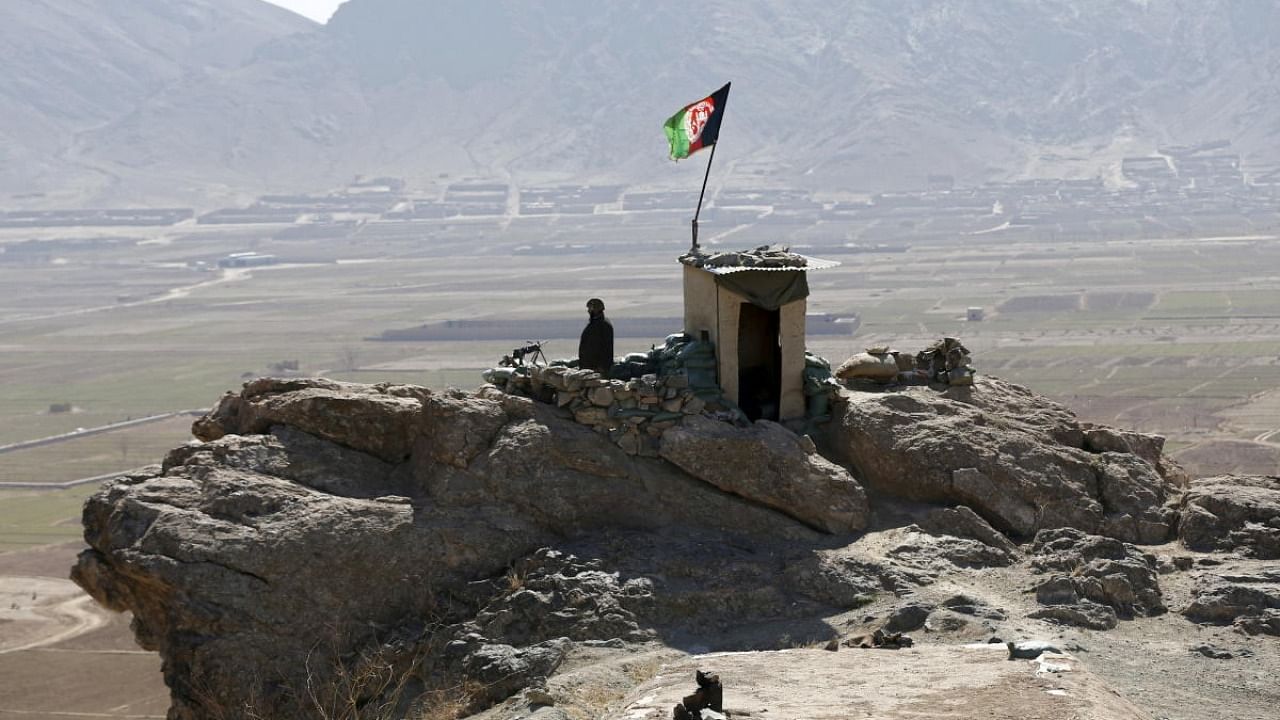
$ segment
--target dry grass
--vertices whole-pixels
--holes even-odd
[[[566,697],[561,706],[572,720],[592,720],[609,716],[610,712],[617,709],[623,699],[638,686],[656,677],[664,664],[664,658],[656,653],[623,662],[619,667],[620,672],[609,679],[597,678],[589,682],[584,682],[566,690]]]
[[[430,690],[422,694],[415,702],[415,711],[409,716],[415,720],[456,720],[465,716],[476,698],[482,694],[482,688],[475,683],[469,681],[455,686]]]
[[[522,568],[513,567],[507,570],[505,577],[507,593],[513,593],[525,587],[527,576],[526,571]]]
[[[661,668],[664,664],[664,660],[660,656],[653,655],[623,664],[623,670],[629,680],[635,685],[640,685],[656,677]]]
[[[606,684],[594,684],[581,686],[575,689],[567,700],[564,709],[571,720],[595,720],[607,716],[608,711],[620,702],[626,695],[629,689]]]

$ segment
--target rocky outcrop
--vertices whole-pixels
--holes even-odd
[[[1178,536],[1188,548],[1199,551],[1237,551],[1247,556],[1262,559],[1280,559],[1280,477],[1220,476],[1195,480],[1182,499]]]
[[[1191,602],[1180,613],[1194,622],[1220,625],[1231,624],[1247,634],[1259,634],[1280,635],[1280,566],[1251,574],[1207,574],[1197,579]]]
[[[833,628],[813,619],[869,603],[880,593],[907,594],[963,567],[1010,566],[1022,555],[1001,531],[1024,533],[1079,521],[1088,532],[1153,541],[1167,531],[1166,486],[1141,443],[1127,451],[1085,451],[1087,433],[1066,411],[1011,385],[983,378],[974,388],[919,388],[852,395],[825,444],[855,471],[820,455],[810,440],[767,420],[743,427],[681,408],[679,421],[645,434],[650,452],[629,452],[609,426],[582,422],[582,410],[484,388],[474,393],[316,380],[261,380],[225,397],[192,428],[200,441],[173,450],[156,470],[127,476],[91,496],[84,509],[86,549],[74,569],[74,579],[105,606],[133,612],[138,642],[162,654],[176,720],[205,720],[239,707],[271,717],[313,716],[304,687],[366,675],[367,667],[395,668],[425,688],[438,681],[476,685],[475,710],[555,671],[575,643],[619,643],[710,636],[720,643],[753,623],[795,622],[801,637],[831,639]],[[1064,531],[1037,539],[1037,563],[1070,579],[1079,606],[1092,601],[1120,615],[1154,613],[1163,607],[1145,556],[1115,539]],[[866,473],[887,494],[967,505],[918,515],[920,525],[886,531],[874,553],[852,549],[850,534],[866,529],[871,511],[857,473]],[[375,687],[345,695],[366,702]],[[962,610],[938,609],[947,621]],[[774,638],[747,642],[771,648]]]
[[[246,384],[241,393],[224,395],[213,411],[193,424],[193,434],[203,440],[212,441],[229,434],[262,434],[277,426],[295,427],[319,438],[392,462],[402,461],[409,456],[424,402],[430,398],[430,392],[424,388],[409,386],[376,385],[370,386],[319,379],[301,379],[287,380],[264,378]]]
[[[133,612],[139,644],[162,654],[177,719],[210,717],[209,696],[279,716],[297,715],[298,687],[338,672],[352,653],[400,627],[440,625],[456,615],[472,618],[487,602],[471,589],[477,579],[504,577],[515,561],[565,538],[608,529],[680,534],[683,527],[740,540],[741,553],[790,542],[813,543],[816,533],[753,500],[740,499],[657,460],[629,457],[613,443],[550,406],[498,392],[438,393],[406,386],[366,386],[324,381],[260,381],[224,398],[194,429],[202,441],[172,451],[159,473],[125,478],[92,496],[83,510],[88,548],[74,570],[74,579],[105,606]],[[581,623],[613,623],[623,636],[640,628],[626,615],[599,604]],[[755,456],[762,466],[790,467],[801,450],[774,462],[765,449]],[[755,582],[782,576],[782,559],[775,568],[760,568]],[[770,609],[787,597],[771,586]],[[559,631],[572,636],[576,621],[567,618]],[[490,625],[502,625],[496,605]],[[724,555],[703,552],[708,563]],[[492,665],[479,659],[464,667]]]
[[[1075,529],[1044,530],[1037,534],[1031,548],[1033,571],[1050,575],[1035,587],[1037,601],[1046,607],[1034,612],[1030,617],[1051,620],[1098,629],[1114,627],[1118,618],[1130,619],[1136,616],[1153,616],[1166,612],[1157,576],[1155,557],[1138,551],[1134,546],[1110,538],[1087,534]]]
[[[888,533],[894,544],[887,551],[887,556],[908,566],[938,573],[946,572],[954,568],[979,568],[1008,566],[1016,560],[1016,553],[1011,553],[1002,548],[988,545],[976,539],[926,532],[917,526],[913,525]]]
[[[1028,537],[1045,528],[1073,527],[1138,543],[1164,543],[1173,532],[1175,512],[1167,506],[1175,487],[1161,473],[1162,465],[1149,462],[1156,442],[1124,444],[1120,433],[1114,443],[1099,428],[1084,428],[1068,410],[1017,385],[983,376],[971,387],[950,387],[944,390],[923,386],[904,386],[882,390],[850,390],[825,436],[825,445],[836,458],[850,466],[865,484],[882,493],[923,501],[967,505],[1000,530]]]
[[[879,592],[890,592],[896,595],[908,595],[914,588],[934,582],[932,576],[917,569],[879,562],[838,549],[831,551],[819,551],[787,564],[785,571],[785,583],[804,595],[824,604],[841,609],[852,609],[871,602]]]
[[[569,649],[568,639],[556,639],[521,648],[505,644],[487,643],[482,636],[470,634],[449,644],[445,649],[444,658],[458,665],[473,687],[470,710],[479,710],[514,694],[532,683],[545,680],[563,661]]]
[[[833,533],[854,532],[865,528],[868,512],[867,500],[862,488],[845,469],[820,457],[811,443],[773,422],[757,421],[751,428],[743,429],[705,417],[693,417],[663,433],[660,453],[662,458],[727,492],[761,502],[818,529]]]
[[[974,540],[994,549],[1006,557],[1009,561],[1001,564],[1007,564],[1018,556],[1017,546],[1004,535],[993,528],[967,505],[952,508],[938,508],[930,511],[920,524],[924,530],[937,535],[946,535]]]
[[[642,627],[636,616],[655,604],[654,585],[648,578],[638,577],[622,580],[618,572],[607,570],[600,559],[584,559],[550,548],[544,548],[516,562],[506,576],[496,581],[501,590],[476,616],[473,622],[485,638],[497,638],[514,645],[527,645],[562,637],[581,641],[616,638],[631,641],[652,640],[653,632]]]

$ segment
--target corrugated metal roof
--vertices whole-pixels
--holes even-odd
[[[812,271],[833,268],[842,264],[838,261],[828,260],[810,257],[796,254],[807,262],[803,267],[772,267],[750,266],[724,266],[714,267],[702,266],[698,268],[716,275],[724,275],[747,271]]]

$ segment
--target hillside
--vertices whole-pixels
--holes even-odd
[[[698,161],[678,169],[667,168],[659,126],[666,115],[730,78],[735,83],[722,141],[725,178],[849,190],[919,188],[927,174],[951,174],[962,184],[1026,176],[1094,176],[1111,173],[1125,154],[1152,152],[1159,145],[1229,139],[1253,166],[1278,161],[1280,93],[1270,80],[1280,62],[1280,9],[1254,2],[1150,3],[1125,0],[1006,2],[963,0],[854,3],[710,0],[692,14],[683,3],[540,4],[351,0],[328,25],[302,36],[281,37],[266,27],[239,42],[265,41],[248,64],[217,63],[150,96],[132,113],[112,115],[83,139],[73,159],[121,176],[126,187],[172,193],[173,182],[264,189],[323,188],[357,173],[391,173],[421,182],[442,174],[638,182],[683,182],[699,173]],[[30,160],[48,161],[50,144],[23,143]]]
[[[271,38],[312,30],[316,24],[260,0],[28,0],[0,4],[0,46],[6,59],[0,70],[0,187],[12,194],[51,192],[75,198],[75,188],[65,187],[69,183],[85,185],[89,193],[114,186],[133,164],[125,155],[102,161],[89,131],[115,126],[140,109],[162,100],[165,89],[173,85],[194,87],[252,60],[255,49]],[[136,149],[154,140],[148,135],[120,139]]]

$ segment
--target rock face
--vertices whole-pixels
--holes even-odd
[[[1138,543],[1164,543],[1173,531],[1175,512],[1166,505],[1174,490],[1172,464],[1158,461],[1160,441],[1133,433],[1109,432],[1081,425],[1069,411],[1016,385],[981,375],[973,387],[951,387],[943,391],[921,385],[879,391],[851,390],[844,406],[838,406],[824,442],[834,456],[849,465],[863,482],[879,492],[924,501],[966,505],[1002,531],[1028,537],[1045,528],[1073,527]]]
[[[861,487],[845,469],[822,458],[811,446],[806,448],[801,440],[777,423],[759,420],[747,431],[704,417],[694,417],[667,431],[662,438],[660,456],[693,475],[708,481],[725,491],[761,502],[818,529],[833,533],[854,532],[865,528],[868,512],[867,500]]]
[[[1199,551],[1238,551],[1245,555],[1261,559],[1280,559],[1280,478],[1220,476],[1196,480],[1182,498],[1178,536],[1188,548]]]

